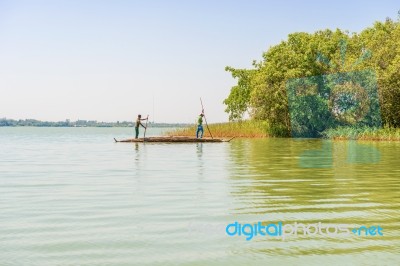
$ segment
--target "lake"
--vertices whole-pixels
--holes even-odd
[[[28,128],[0,128],[0,265],[234,265],[400,265],[400,142],[365,142],[306,139],[235,139],[228,143],[180,144],[136,143],[114,143],[113,138],[122,139],[133,135],[133,128]],[[161,134],[165,129],[153,128],[148,130],[148,136]],[[267,228],[255,235],[255,226],[259,222]],[[296,235],[292,229],[296,226],[302,230]]]

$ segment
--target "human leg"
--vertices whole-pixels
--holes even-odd
[[[196,138],[199,138],[200,126],[198,126],[196,133]]]

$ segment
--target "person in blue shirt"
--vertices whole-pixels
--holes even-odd
[[[197,122],[197,127],[196,138],[199,138],[199,133],[201,133],[200,136],[201,139],[203,136],[204,131],[203,128],[202,124],[203,122],[204,113],[202,112],[199,116]]]

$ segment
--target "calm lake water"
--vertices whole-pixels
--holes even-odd
[[[134,134],[132,128],[0,128],[0,265],[231,265],[400,265],[400,142],[369,142],[275,139],[234,140],[229,143],[184,144],[114,143],[113,137],[120,139]],[[360,235],[352,232],[346,235],[310,234],[315,231],[311,226],[309,235],[299,234],[286,237],[259,234],[248,241],[244,235],[229,236],[225,231],[226,226],[235,222],[255,224],[260,221],[264,224],[323,224],[344,225],[352,228],[380,226],[384,235],[365,235],[365,230],[359,230]],[[148,135],[158,135],[163,129],[149,129]]]

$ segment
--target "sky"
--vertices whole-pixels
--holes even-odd
[[[253,60],[261,60],[263,51],[287,38],[288,34],[295,32],[313,32],[318,30],[338,28],[352,32],[357,32],[387,18],[397,19],[400,6],[398,1],[274,1],[213,1],[209,0],[197,1],[137,1],[65,0],[40,1],[0,0],[0,118],[19,119],[29,118],[50,121],[76,120],[119,121],[133,121],[139,113],[150,117],[150,121],[174,123],[193,123],[201,111],[200,96],[203,102],[208,123],[229,121],[223,103],[235,81],[225,67],[250,68]]]

